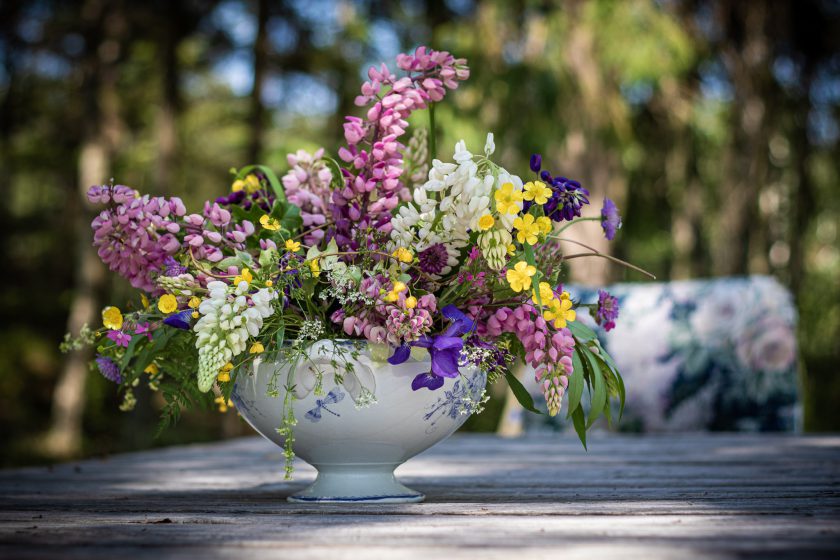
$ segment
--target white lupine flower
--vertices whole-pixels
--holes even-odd
[[[484,150],[485,156],[489,158],[495,151],[494,135],[491,131],[487,135]]]
[[[264,320],[273,313],[271,301],[276,298],[276,293],[266,288],[260,290],[250,296],[252,306],[248,304],[248,283],[243,281],[234,287],[219,281],[208,282],[209,295],[199,306],[198,311],[202,315],[194,327],[197,337],[196,345],[199,356],[198,386],[201,391],[205,392],[211,388],[220,368],[234,357],[245,351],[249,337],[258,336]]]
[[[469,244],[470,231],[478,230],[478,219],[490,211],[493,190],[496,183],[494,177],[489,173],[481,176],[473,155],[467,148],[463,139],[456,144],[453,158],[456,163],[447,163],[434,159],[426,183],[420,187],[415,188],[413,201],[402,207],[392,219],[392,248],[401,247],[411,248],[417,254],[434,245],[441,244],[446,248],[447,266],[441,271],[441,275],[448,273],[459,261],[460,250]],[[492,153],[495,149],[492,134],[489,134],[484,153]],[[509,180],[522,189],[521,179]],[[505,172],[505,177],[513,177]]]

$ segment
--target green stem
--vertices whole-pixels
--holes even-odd
[[[600,221],[602,217],[584,217],[573,220],[569,223],[565,225],[557,231],[558,234],[561,233],[573,225],[583,221]]]
[[[435,115],[435,103],[430,103],[428,108],[429,118],[429,131],[428,144],[430,160],[430,164],[436,157],[436,138]]]

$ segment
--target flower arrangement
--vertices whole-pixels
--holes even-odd
[[[307,360],[307,347],[322,339],[349,339],[370,346],[372,354],[395,365],[407,360],[412,352],[429,352],[431,369],[415,377],[405,391],[434,391],[468,363],[482,367],[491,382],[505,379],[526,409],[537,411],[529,393],[509,370],[518,359],[533,367],[550,415],[557,415],[566,394],[568,412],[584,445],[586,430],[600,415],[610,416],[612,398],[624,403],[624,385],[612,359],[600,346],[593,332],[576,321],[577,306],[560,283],[565,262],[578,257],[609,257],[585,246],[585,253],[565,254],[558,245],[566,228],[585,220],[599,220],[609,240],[622,225],[616,206],[607,200],[599,217],[581,217],[590,193],[579,182],[546,171],[538,154],[528,164],[531,176],[524,179],[494,162],[495,143],[490,133],[481,153],[473,153],[462,140],[444,160],[435,159],[434,106],[470,75],[465,59],[422,47],[397,57],[400,78],[383,65],[371,68],[355,104],[364,108],[364,117],[348,116],[343,128],[346,143],[332,160],[323,150],[288,155],[289,171],[280,178],[266,166],[252,165],[235,171],[230,193],[205,203],[201,213],[190,213],[179,198],[150,197],[123,185],[91,186],[87,198],[103,208],[92,224],[95,245],[102,260],[141,293],[126,313],[112,306],[102,311],[103,327],[66,341],[67,348],[90,342],[97,348],[96,366],[103,376],[120,385],[126,410],[134,405],[133,388],[143,381],[166,398],[162,426],[176,419],[183,405],[206,403],[227,411],[235,377],[266,360]],[[618,316],[617,300],[604,292],[591,312],[607,330]],[[430,130],[421,128],[404,143],[410,113],[428,110]],[[580,401],[586,387],[591,394],[588,418]],[[279,429],[290,435],[295,420],[291,414]]]

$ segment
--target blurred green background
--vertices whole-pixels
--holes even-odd
[[[0,421],[4,427],[2,465],[21,464],[249,433],[234,413],[192,412],[159,439],[153,437],[160,399],[142,390],[134,413],[120,413],[113,385],[84,367],[87,355],[62,356],[57,347],[64,333],[86,321],[98,326],[100,308],[107,302],[119,304],[132,294],[126,283],[102,269],[90,247],[91,209],[81,196],[88,186],[113,180],[152,194],[181,195],[192,208],[229,190],[229,167],[262,161],[285,173],[285,154],[300,148],[338,149],[343,115],[354,113],[353,99],[369,65],[424,43],[469,59],[473,76],[437,110],[442,155],[461,137],[476,151],[492,130],[502,164],[524,172],[529,154],[539,150],[550,168],[581,180],[597,197],[610,196],[623,211],[625,226],[611,250],[667,279],[760,273],[774,275],[793,291],[798,306],[806,430],[840,430],[840,244],[839,129],[840,89],[840,2],[825,0],[755,0],[497,1],[449,0],[361,1],[314,0],[184,1],[0,1],[0,240],[3,288],[0,308]],[[586,270],[584,278],[595,282],[638,278],[616,270]],[[472,424],[473,429],[493,429],[496,406]]]

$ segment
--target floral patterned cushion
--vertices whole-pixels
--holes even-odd
[[[609,332],[598,331],[601,341],[615,359],[628,387],[625,414],[617,429],[627,431],[794,431],[799,425],[797,350],[795,333],[796,313],[791,294],[772,277],[756,277],[640,284],[617,284],[608,290],[619,299],[621,309],[616,328]],[[523,421],[526,429],[566,429],[569,424],[562,412],[554,418],[524,412]],[[597,301],[597,291],[570,285],[571,296],[585,304]],[[583,311],[579,319],[594,327],[594,322]]]

